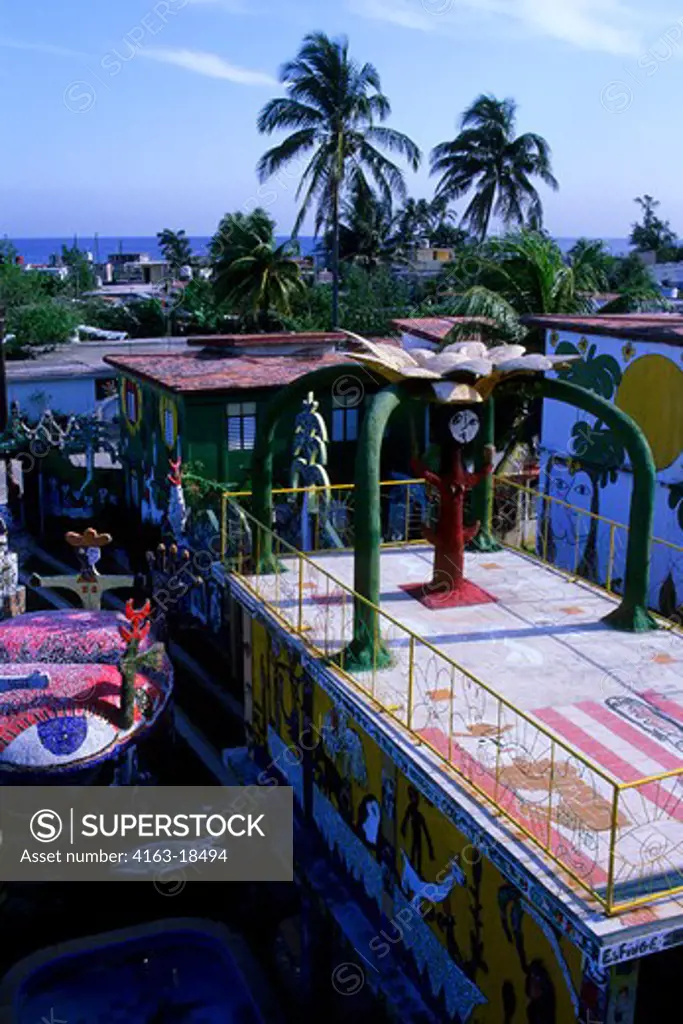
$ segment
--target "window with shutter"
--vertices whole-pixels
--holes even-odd
[[[228,422],[228,450],[254,450],[256,435],[256,403],[231,403],[227,406]]]

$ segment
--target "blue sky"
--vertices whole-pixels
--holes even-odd
[[[547,227],[556,235],[624,236],[637,212],[632,197],[647,191],[662,200],[661,212],[683,236],[683,191],[679,185],[683,151],[679,101],[683,91],[683,7],[667,0],[394,0],[64,0],[58,3],[0,0],[0,89],[2,93],[2,168],[0,172],[0,235],[146,235],[167,227],[209,235],[225,211],[266,205],[283,233],[291,228],[296,208],[294,175],[259,189],[253,167],[269,142],[258,135],[254,121],[264,102],[281,91],[276,79],[281,62],[294,56],[304,34],[314,29],[348,36],[355,57],[375,62],[393,109],[389,124],[408,133],[426,153],[421,171],[406,175],[410,192],[416,196],[431,195],[427,156],[433,144],[454,137],[458,115],[480,91],[514,97],[519,103],[518,129],[541,132],[551,144],[560,193],[544,195]]]

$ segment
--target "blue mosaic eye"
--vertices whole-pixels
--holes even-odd
[[[46,750],[58,757],[71,755],[77,752],[85,741],[88,731],[88,722],[85,715],[74,717],[62,717],[42,722],[37,725],[38,738]]]
[[[66,766],[94,756],[106,750],[116,740],[117,732],[115,726],[101,717],[87,714],[57,717],[32,725],[10,742],[0,753],[0,764],[17,768],[50,768]]]

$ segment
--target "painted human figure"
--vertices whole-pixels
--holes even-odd
[[[421,877],[423,876],[422,863],[422,856],[423,836],[427,844],[430,860],[434,861],[434,852],[431,837],[424,816],[419,808],[420,802],[420,795],[414,786],[408,786],[408,806],[405,812],[401,826],[401,834],[405,839],[409,825],[411,832],[410,862]]]
[[[438,591],[441,596],[463,590],[466,584],[464,577],[464,554],[466,544],[474,538],[479,530],[480,522],[464,527],[465,495],[493,471],[493,447],[487,446],[484,450],[484,465],[479,472],[468,472],[464,465],[462,454],[463,446],[475,437],[478,430],[478,419],[472,411],[462,410],[453,417],[449,425],[449,432],[453,440],[446,440],[442,447],[441,473],[434,473],[418,462],[413,462],[413,471],[424,476],[425,481],[438,491],[440,499],[439,519],[435,530],[425,530],[427,538],[435,547],[432,581],[426,585],[425,591]]]

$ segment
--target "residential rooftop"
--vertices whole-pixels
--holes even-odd
[[[347,336],[340,332],[278,332],[280,333],[205,335],[188,336],[188,345],[214,349],[245,349],[253,347],[264,347],[273,348],[298,344],[306,347],[311,346],[322,346],[327,347],[331,345],[344,344],[347,340]]]
[[[172,355],[107,355],[104,362],[117,369],[143,379],[176,393],[204,393],[225,392],[252,388],[281,387],[314,370],[328,366],[352,367],[358,373],[358,364],[343,364],[340,354],[326,354],[315,357],[300,358],[295,355],[267,357],[213,357],[202,350]]]
[[[443,317],[427,317],[404,319],[397,319],[392,321],[392,326],[401,332],[435,343],[443,341],[456,325],[473,324],[479,324],[483,326],[492,326],[494,322],[488,318],[479,317],[445,316]],[[472,331],[473,336],[478,336],[476,330]]]
[[[563,315],[536,315],[523,317],[522,321],[527,325],[584,334],[592,334],[662,342],[675,345],[683,345],[683,316],[669,313],[649,314],[634,314],[585,316]]]
[[[81,377],[112,377],[111,368],[105,361],[107,354],[139,355],[144,354],[156,357],[161,354],[179,353],[187,350],[187,339],[179,337],[166,337],[118,341],[100,341],[74,342],[37,352],[33,359],[6,360],[6,375],[9,383],[25,381]]]

